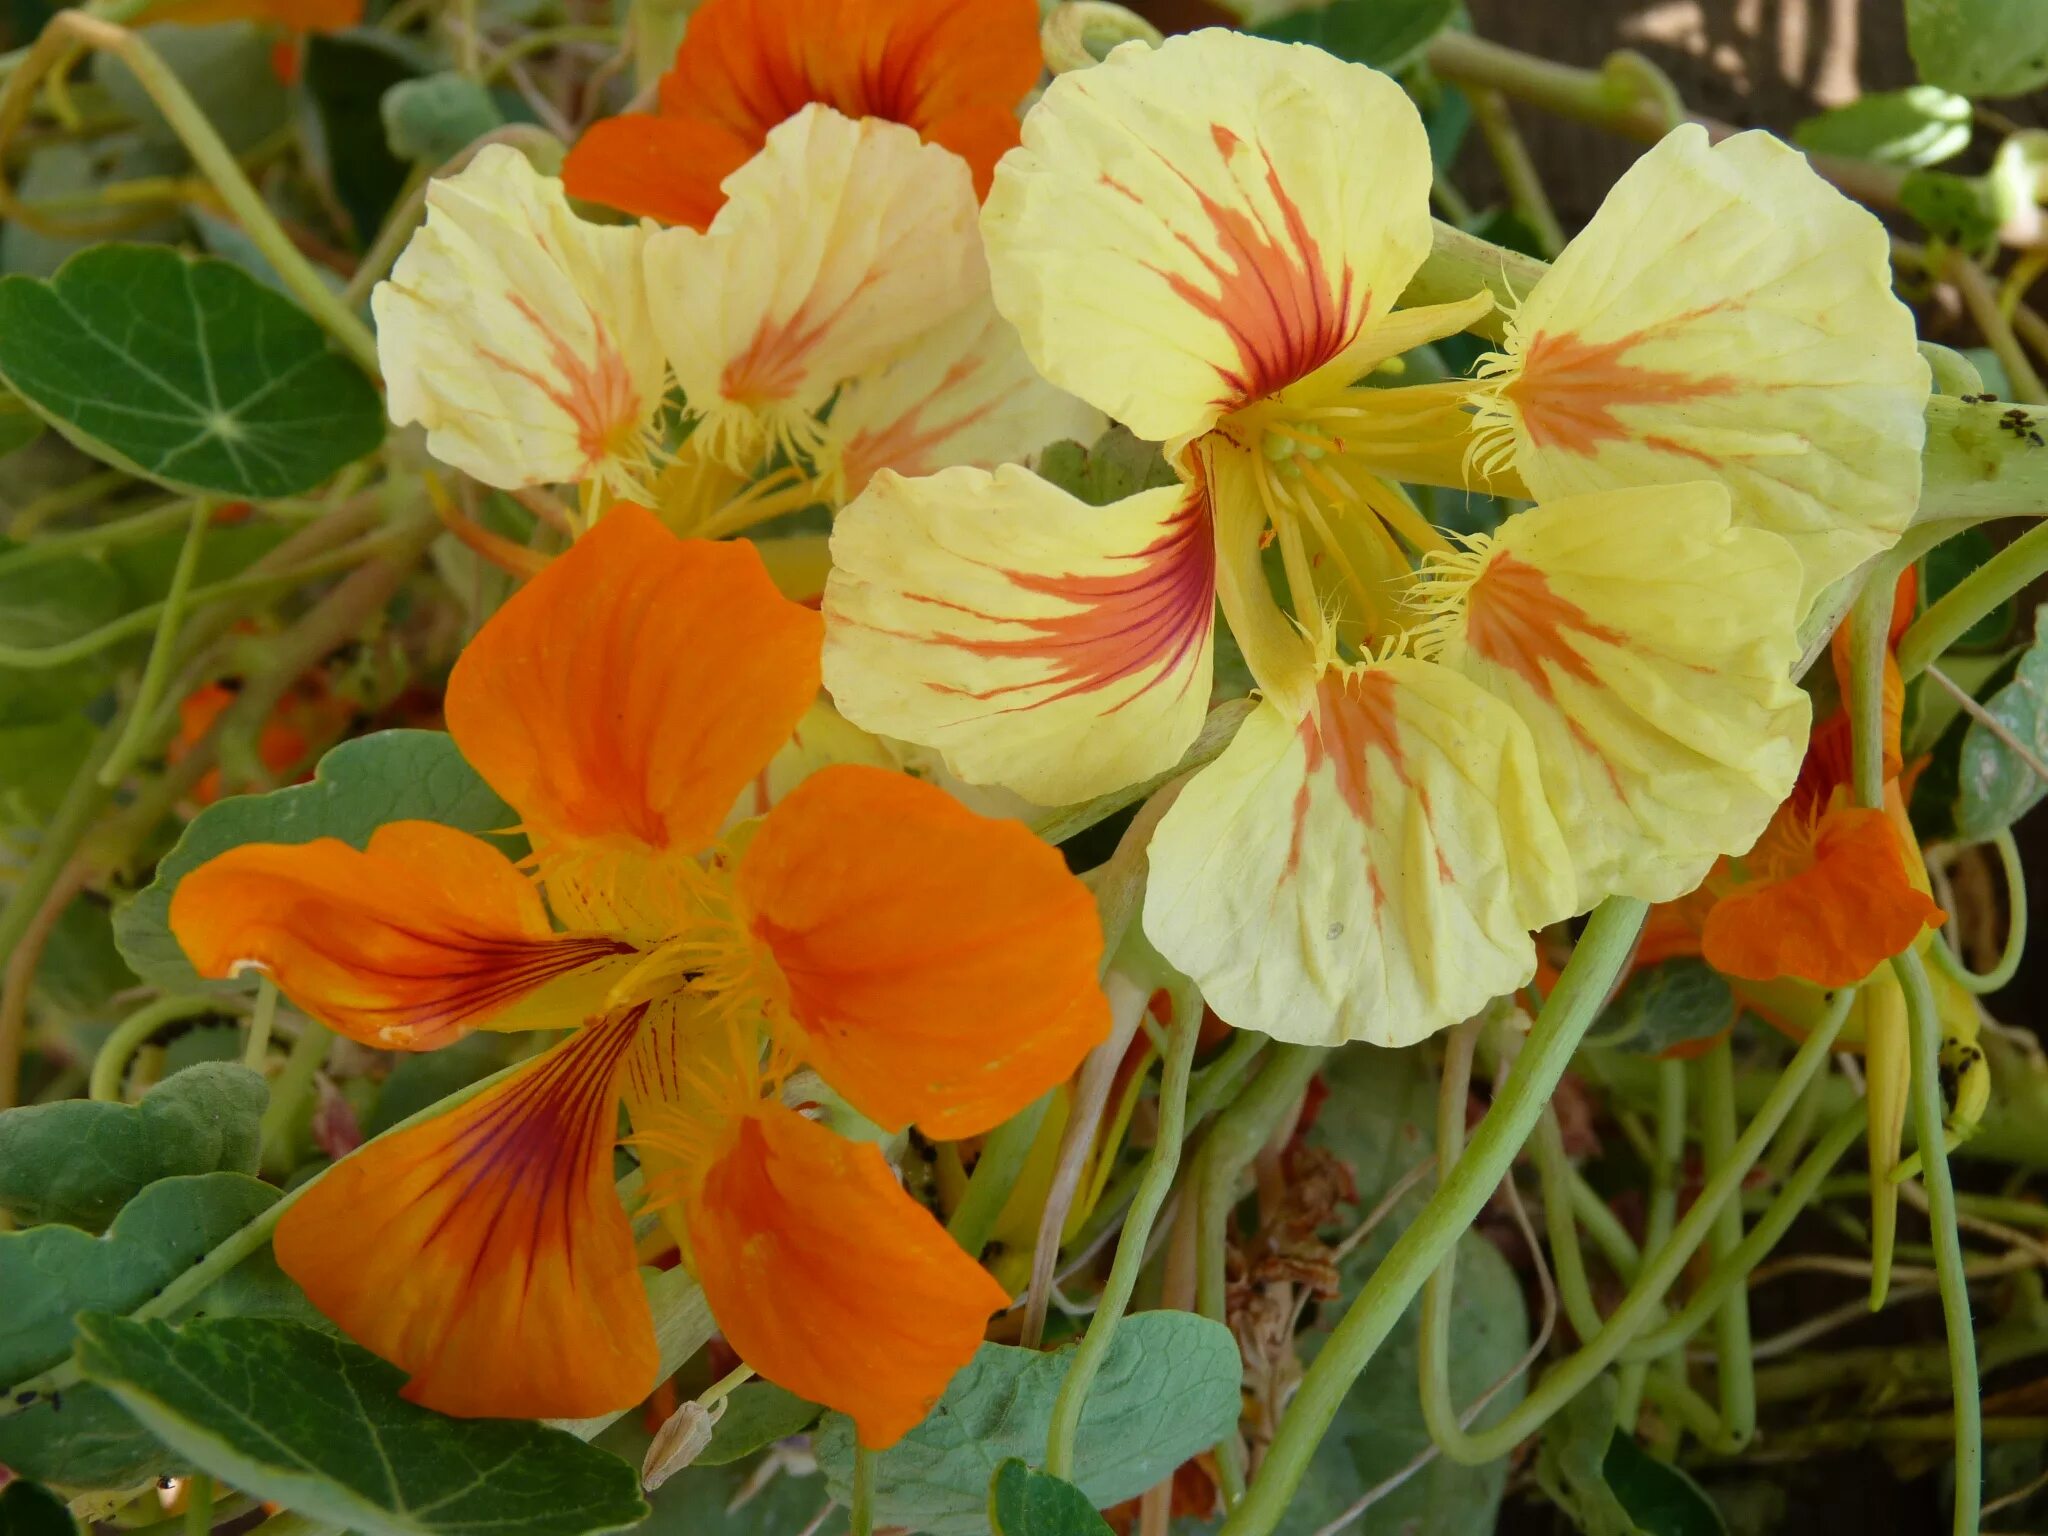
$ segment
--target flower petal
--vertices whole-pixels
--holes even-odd
[[[1367,666],[1329,668],[1299,723],[1268,702],[1254,710],[1220,758],[1194,778],[1162,819],[1151,843],[1144,930],[1163,955],[1195,981],[1222,1019],[1286,1040],[1323,1045],[1360,1038],[1385,1047],[1407,1045],[1464,1018],[1534,975],[1536,956],[1529,932],[1574,910],[1565,844],[1541,791],[1535,748],[1515,713],[1455,672],[1410,657]]]
[[[659,1361],[650,1313],[636,1269],[630,1225],[614,1191],[612,1160],[619,1065],[638,1028],[638,1013],[605,1018],[585,1027],[514,1076],[430,1122],[379,1140],[340,1161],[284,1213],[275,1236],[277,1261],[351,1337],[411,1373],[404,1397],[453,1416],[585,1417],[629,1408],[653,1388]]]
[[[768,762],[816,697],[821,620],[777,593],[752,545],[678,539],[642,508],[621,505],[505,604],[464,651],[451,676],[445,704],[449,726],[469,761],[521,815],[527,828],[546,844],[628,844],[691,855],[708,845],[743,786]]]
[[[1945,921],[1945,914],[1909,877],[1904,852],[1885,812],[1839,805],[1824,814],[1815,830],[1813,863],[1786,878],[1745,883],[1727,895],[1709,912],[1703,931],[1703,953],[1710,964],[1729,975],[1761,982],[1788,975],[1829,988],[1857,984],[1886,960],[1908,947],[1927,925]]]
[[[633,952],[632,944],[603,934],[555,934],[534,884],[505,856],[477,837],[437,823],[401,820],[378,828],[362,852],[333,837],[295,845],[252,843],[234,847],[184,876],[172,894],[171,928],[201,975],[225,978],[253,968],[273,977],[281,990],[305,1011],[352,1039],[384,1049],[438,1049],[478,1027],[531,1028],[571,1023],[602,996],[606,960]]]
[[[1093,442],[1107,424],[1100,413],[1044,381],[1027,359],[1015,332],[984,296],[918,339],[909,352],[881,371],[856,379],[833,401],[830,453],[837,458],[844,499],[857,496],[881,468],[914,478],[959,465],[988,469],[1024,460],[1058,439]]]
[[[1811,703],[1790,678],[1800,653],[1794,617],[1802,572],[1786,541],[1753,528],[1731,526],[1727,492],[1716,483],[1696,482],[1657,490],[1619,491],[1568,498],[1511,517],[1486,547],[1444,634],[1441,658],[1517,709],[1534,734],[1546,793],[1565,833],[1580,890],[1588,897],[1617,892],[1656,902],[1673,899],[1697,886],[1719,856],[1748,850],[1793,785],[1804,748]]]
[[[1583,491],[1718,478],[1731,489],[1737,521],[1781,533],[1793,542],[1805,567],[1801,611],[1821,589],[1900,537],[1918,502],[1929,370],[1918,350],[1912,315],[1893,293],[1887,234],[1875,218],[1823,182],[1799,153],[1764,133],[1742,133],[1711,147],[1698,126],[1682,126],[1657,143],[1618,182],[1592,220],[1530,293],[1510,326],[1509,370],[1494,399],[1515,424],[1515,467],[1540,502]]]
[[[883,472],[835,521],[826,602],[826,680],[842,713],[864,728],[938,749],[952,770],[971,782],[998,782],[1044,804],[1066,803],[1117,788],[1171,768],[1199,731],[1209,700],[1215,605],[1215,554],[1206,511],[1183,487],[1161,487],[1095,508],[1015,465],[993,472],[958,467],[918,481]]]
[[[707,1300],[729,1344],[758,1373],[800,1396],[850,1414],[866,1448],[885,1449],[918,1423],[979,1346],[989,1315],[1007,1305],[1010,1297],[903,1188],[876,1146],[852,1142],[776,1103],[766,1102],[737,1121],[729,1144],[685,1206],[692,1258]]]
[[[763,822],[742,857],[736,882],[758,936],[786,981],[801,1052],[862,1114],[891,1129],[915,1120],[929,1135],[950,1140],[989,1129],[1071,1074],[1087,1051],[1107,1036],[1108,1008],[1097,981],[1102,939],[1093,900],[1056,851],[1018,824],[975,816],[932,785],[878,769],[845,765],[823,768],[792,792]]]
[[[728,201],[705,232],[671,228],[647,242],[646,269],[654,326],[689,404],[731,457],[758,455],[781,433],[798,432],[843,382],[893,360],[924,332],[969,304],[985,284],[973,189],[965,165],[948,151],[922,144],[913,130],[876,118],[853,120],[812,105],[769,133],[764,149],[725,182]]]
[[[569,195],[670,224],[703,230],[724,203],[722,185],[758,148],[717,123],[696,119],[629,113],[596,122],[581,136],[564,161],[561,178]]]
[[[590,224],[571,213],[560,181],[542,176],[510,145],[486,146],[461,174],[429,182],[427,220],[371,298],[392,420],[424,425],[433,455],[489,485],[507,489],[618,473],[660,404],[664,377],[663,353],[650,327],[641,272],[644,230]]]
[[[1430,154],[1418,114],[1392,79],[1318,50],[1212,30],[1169,39],[1161,48],[1122,47],[1101,66],[1057,77],[1024,121],[1023,146],[998,167],[983,221],[998,308],[1019,327],[1026,349],[1046,376],[1150,440],[1165,441],[1204,432],[1226,409],[1266,395],[1329,364],[1359,339],[1371,316],[1386,314],[1429,249]]]

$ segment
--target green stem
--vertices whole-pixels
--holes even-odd
[[[1183,979],[1171,987],[1173,1017],[1159,1091],[1159,1124],[1154,1148],[1119,1242],[1108,1280],[1085,1335],[1068,1368],[1054,1405],[1044,1469],[1055,1476],[1072,1480],[1075,1445],[1088,1392],[1110,1348],[1137,1282],[1155,1221],[1170,1192],[1179,1164],[1193,1055],[1202,1020],[1202,1001],[1194,986]]]
[[[1053,1099],[1049,1092],[988,1134],[960,1203],[948,1223],[948,1232],[967,1253],[978,1258],[1031,1153]]]
[[[188,1477],[186,1484],[186,1504],[184,1526],[187,1536],[208,1536],[214,1526],[215,1486],[212,1478],[203,1471]]]
[[[35,534],[44,522],[83,506],[94,505],[130,482],[131,477],[122,470],[106,470],[91,474],[29,500],[11,514],[6,531],[9,538],[23,541]],[[0,569],[12,569],[17,564],[31,563],[24,558],[30,549],[39,548],[43,541],[9,552],[6,563]],[[70,536],[52,535],[50,543]]]
[[[1499,90],[1481,86],[1466,91],[1475,123],[1479,127],[1500,174],[1514,212],[1526,223],[1547,257],[1554,260],[1567,241],[1535,165],[1515,125],[1508,102]]]
[[[1641,1253],[1655,1253],[1668,1241],[1676,1220],[1679,1181],[1687,1142],[1687,1071],[1682,1060],[1668,1059],[1657,1062],[1656,1137],[1649,1169],[1650,1185]],[[1662,1351],[1647,1360],[1630,1360],[1625,1356],[1618,1375],[1617,1423],[1626,1429],[1634,1425],[1638,1417],[1649,1365]],[[1630,1282],[1641,1270],[1638,1264]]]
[[[243,1064],[252,1071],[262,1072],[266,1064],[279,998],[275,983],[267,975],[261,979],[251,1021],[249,1036],[244,1049]]]
[[[1716,1313],[1716,1372],[1721,1422],[1728,1440],[1737,1449],[1747,1444],[1756,1430],[1756,1406],[1747,1293],[1745,1287],[1730,1287]],[[1732,1044],[1726,1035],[1699,1062],[1702,1085],[1702,1145],[1708,1178],[1733,1159],[1738,1132]],[[1709,1241],[1709,1250],[1716,1264],[1729,1261],[1741,1249],[1745,1235],[1740,1200],[1731,1198],[1716,1215]]]
[[[1440,1267],[1425,1291],[1420,1347],[1424,1410],[1434,1440],[1447,1457],[1474,1466],[1500,1458],[1537,1430],[1620,1356],[1626,1346],[1653,1323],[1672,1284],[1707,1237],[1722,1207],[1738,1197],[1743,1180],[1815,1071],[1820,1069],[1847,1017],[1855,989],[1844,989],[1792,1058],[1756,1116],[1737,1141],[1729,1159],[1708,1177],[1697,1199],[1663,1245],[1646,1256],[1638,1278],[1595,1337],[1546,1373],[1519,1406],[1491,1427],[1473,1434],[1462,1429],[1451,1404],[1447,1372],[1455,1250],[1447,1240],[1438,1255]],[[1473,1152],[1459,1162],[1460,1171],[1477,1155],[1481,1139],[1474,1137]]]
[[[1905,995],[1912,1066],[1910,1087],[1912,1120],[1920,1155],[1946,1332],[1954,1410],[1955,1486],[1954,1530],[1957,1536],[1975,1536],[1982,1493],[1983,1438],[1978,1367],[1955,1195],[1945,1143],[1939,1069],[1940,1033],[1928,978],[1916,952],[1910,949],[1893,958],[1892,967]]]
[[[248,237],[268,261],[287,290],[374,379],[380,376],[375,338],[353,311],[346,307],[294,245],[190,92],[143,37],[79,12],[62,12],[51,22],[49,30],[65,32],[94,48],[116,54],[125,62]]]
[[[1265,1536],[1278,1525],[1343,1400],[1409,1304],[1499,1187],[1635,944],[1647,908],[1638,900],[1614,897],[1595,910],[1562,976],[1543,1006],[1508,1079],[1455,1168],[1442,1171],[1439,1188],[1412,1225],[1396,1241],[1307,1370],[1255,1480],[1222,1529],[1226,1536]]]
[[[165,598],[160,602],[155,636],[129,713],[107,762],[100,768],[99,781],[105,786],[119,785],[147,745],[149,727],[171,668],[180,623],[211,517],[211,504],[203,498],[193,502],[185,535]]]
[[[1593,1296],[1570,1197],[1569,1166],[1555,1110],[1546,1105],[1532,1139],[1544,1200],[1545,1235],[1552,1252],[1552,1264],[1566,1316],[1582,1341],[1598,1333],[1604,1322]],[[1462,1096],[1456,1106],[1439,1105],[1438,1169],[1453,1167],[1463,1152],[1464,1108]],[[1453,1409],[1452,1423],[1459,1417]]]
[[[116,545],[142,540],[183,524],[189,515],[189,501],[180,498],[114,521],[41,535],[0,555],[0,574],[11,574],[79,551],[94,552]],[[104,487],[97,487],[98,494],[104,494]]]
[[[1198,1312],[1219,1322],[1226,1321],[1226,1251],[1239,1178],[1297,1102],[1327,1053],[1323,1048],[1277,1044],[1245,1091],[1220,1115],[1197,1156],[1190,1179],[1196,1204],[1196,1298]],[[1240,1446],[1234,1429],[1215,1449],[1226,1506],[1244,1494],[1244,1474]]]
[[[89,1081],[89,1098],[99,1101],[120,1101],[128,1064],[136,1051],[163,1025],[218,1010],[219,1001],[207,997],[187,995],[161,998],[127,1017],[112,1031],[95,1056]]]
[[[850,1522],[851,1536],[873,1536],[873,1508],[876,1454],[864,1445],[856,1444],[851,1501]]]
[[[312,1089],[317,1072],[325,1060],[335,1037],[325,1026],[305,1017],[280,1073],[271,1086],[269,1101],[261,1117],[260,1138],[264,1166],[280,1166],[285,1138],[306,1094]]]
[[[1775,1190],[1790,1176],[1804,1154],[1815,1125],[1826,1107],[1830,1078],[1828,1074],[1818,1074],[1810,1083],[1793,1110],[1778,1138],[1774,1140],[1763,1162],[1768,1188]]]
[[[1641,1251],[1621,1220],[1580,1171],[1566,1159],[1564,1163],[1566,1186],[1574,1217],[1617,1276],[1630,1280],[1640,1264]]]
[[[1247,1066],[1268,1043],[1268,1038],[1253,1031],[1234,1031],[1229,1043],[1206,1065],[1194,1074],[1187,1101],[1183,1142],[1234,1092]],[[1108,1185],[1086,1224],[1067,1247],[1075,1253],[1086,1253],[1120,1220],[1149,1169],[1149,1163],[1137,1163],[1119,1172]]]
[[[1794,1221],[1816,1196],[1831,1170],[1864,1131],[1867,1115],[1860,1103],[1837,1119],[1800,1165],[1786,1179],[1737,1247],[1719,1257],[1712,1271],[1673,1318],[1640,1336],[1622,1353],[1624,1362],[1656,1359],[1682,1347],[1716,1312],[1726,1298],[1743,1287],[1750,1273],[1769,1254]]]
[[[1895,650],[1900,675],[1909,681],[1941,656],[1984,617],[2048,571],[2048,521],[2039,522],[1990,557],[1929,606],[1903,633]]]
[[[2011,830],[2002,828],[1992,839],[1999,853],[2006,885],[2009,914],[2007,937],[1999,960],[1990,971],[1979,974],[1970,970],[1948,940],[1940,935],[1927,948],[1936,965],[1951,981],[1973,994],[1982,995],[1998,991],[2011,982],[2022,961],[2027,940],[2028,901],[2025,871]]]

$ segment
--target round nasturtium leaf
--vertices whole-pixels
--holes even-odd
[[[305,493],[381,443],[384,427],[383,407],[374,386],[356,365],[331,349],[319,325],[287,299],[227,261],[189,257],[164,246],[110,244],[80,252],[47,280],[18,275],[0,278],[0,378],[65,437],[96,458],[180,490],[256,499]]]

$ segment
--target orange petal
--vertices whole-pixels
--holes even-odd
[[[614,1193],[611,1151],[617,1114],[615,1079],[640,1022],[639,1011],[592,1023],[509,1079],[437,1119],[374,1143],[338,1163],[284,1214],[274,1238],[277,1260],[322,1311],[359,1342],[412,1373],[403,1395],[438,1411],[464,1417],[586,1417],[631,1407],[653,1388],[659,1362],[651,1317],[636,1268],[630,1224]]]
[[[602,934],[554,934],[536,887],[510,860],[479,838],[437,823],[401,820],[377,828],[364,852],[332,837],[296,845],[253,843],[232,848],[183,877],[172,896],[171,929],[202,976],[228,977],[253,967],[269,975],[298,1006],[348,1037],[385,1049],[430,1050],[488,1023],[508,1028],[574,1022],[594,996],[595,967],[633,946]]]
[[[850,1141],[770,1100],[737,1120],[729,1143],[686,1203],[693,1264],[718,1324],[738,1354],[761,1375],[800,1395],[851,1415],[863,1446],[886,1449],[919,1421],[980,1344],[988,1315],[1008,1305],[1009,1297],[904,1190],[877,1147]]]
[[[465,650],[451,674],[446,703],[448,725],[469,761],[520,814],[538,843],[632,845],[692,854],[710,842],[737,795],[785,741],[818,692],[822,619],[779,595],[751,544],[679,540],[644,509],[622,504],[503,606]]]
[[[1832,988],[1859,982],[1888,957],[1900,953],[1917,938],[1923,927],[1946,920],[1943,911],[1911,882],[1898,838],[1883,811],[1838,806],[1824,814],[1816,830],[1812,865],[1782,879],[1754,882],[1737,888],[1711,911],[1704,926],[1702,945],[1707,962],[1731,976],[1760,982],[1787,975]]]
[[[1037,9],[1027,0],[715,0],[695,11],[673,67],[661,80],[660,109],[665,117],[705,119],[757,148],[772,127],[815,101],[851,117],[878,117],[908,125],[969,160],[979,193],[985,193],[995,160],[1018,140],[1015,106],[1037,81],[1041,67]]]
[[[1057,853],[1017,823],[982,818],[927,783],[868,766],[839,765],[822,769],[791,792],[767,817],[745,852],[736,882],[754,925],[786,980],[801,1051],[862,1114],[891,1129],[915,1120],[928,1134],[948,1140],[989,1129],[1067,1077],[1108,1030],[1108,1007],[1097,981],[1102,941],[1093,899]]]
[[[725,201],[720,184],[758,148],[715,122],[629,113],[593,123],[566,157],[562,171],[563,184],[572,196],[671,224],[703,230]]]

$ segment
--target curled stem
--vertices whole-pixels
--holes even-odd
[[[2007,936],[2000,958],[1991,970],[1980,974],[1969,969],[1947,939],[1937,936],[1927,950],[1937,966],[1953,982],[1973,994],[1982,995],[1998,991],[2012,981],[2024,956],[2028,926],[2028,900],[2025,874],[2015,841],[2009,829],[2001,829],[1992,840],[1998,851],[2006,883],[2009,913]]]
[[[1716,1371],[1721,1423],[1730,1448],[1739,1450],[1754,1436],[1756,1425],[1756,1395],[1750,1354],[1751,1334],[1746,1288],[1730,1286],[1716,1311]],[[1733,1052],[1730,1040],[1726,1035],[1701,1059],[1702,1095],[1702,1143],[1708,1177],[1732,1159],[1738,1132],[1735,1102]],[[1740,1199],[1727,1201],[1715,1218],[1708,1247],[1716,1264],[1728,1261],[1741,1249],[1745,1235]]]
[[[1341,1403],[1401,1315],[1493,1194],[1530,1132],[1635,943],[1646,909],[1639,900],[1615,897],[1596,908],[1566,968],[1538,1016],[1511,1075],[1455,1167],[1445,1171],[1437,1192],[1387,1253],[1310,1366],[1249,1490],[1223,1526],[1225,1536],[1265,1536],[1277,1526]]]
[[[1835,996],[1824,1019],[1808,1035],[1731,1151],[1729,1159],[1708,1177],[1697,1199],[1662,1246],[1646,1255],[1638,1278],[1595,1336],[1543,1376],[1520,1405],[1497,1423],[1477,1433],[1462,1430],[1450,1405],[1447,1369],[1455,1249],[1445,1242],[1424,1296],[1421,1360],[1424,1410],[1432,1436],[1450,1458],[1472,1466],[1500,1458],[1540,1427],[1599,1375],[1656,1319],[1667,1291],[1707,1237],[1722,1207],[1739,1196],[1742,1181],[1827,1055],[1847,1016],[1855,989],[1845,989]],[[1460,1169],[1478,1153],[1481,1139],[1476,1135]]]
[[[1159,1091],[1159,1123],[1155,1144],[1122,1234],[1105,1288],[1085,1335],[1068,1368],[1054,1406],[1046,1456],[1046,1471],[1071,1480],[1075,1444],[1088,1391],[1108,1352],[1135,1287],[1155,1222],[1170,1192],[1178,1168],[1193,1054],[1202,1019],[1202,1000],[1192,984],[1180,978],[1169,987],[1173,1013]]]
[[[136,1051],[165,1025],[216,1010],[219,1004],[214,999],[196,995],[180,995],[161,998],[128,1016],[113,1030],[95,1056],[89,1082],[90,1099],[111,1102],[120,1100],[128,1066]]]

